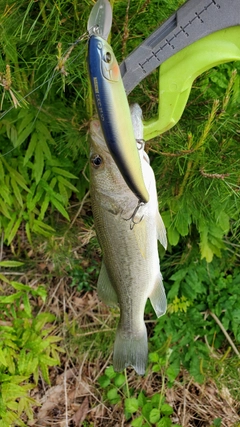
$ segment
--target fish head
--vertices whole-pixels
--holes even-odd
[[[109,81],[114,82],[121,80],[121,75],[119,66],[113,51],[110,45],[101,37],[96,35],[90,36],[89,45],[89,60],[96,65],[96,69],[98,68],[104,78]]]
[[[112,157],[105,141],[101,127],[100,123],[97,119],[90,122],[90,161],[91,169],[98,171],[98,170],[103,171],[106,167],[106,163],[111,164],[112,162]]]
[[[125,187],[126,185],[117,166],[110,153],[104,138],[100,123],[98,120],[92,120],[90,124],[90,166],[91,178],[94,183],[96,183],[97,188],[103,192],[104,192],[105,188],[108,192],[113,188],[123,186]]]

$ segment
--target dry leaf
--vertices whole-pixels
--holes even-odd
[[[86,396],[81,405],[77,411],[72,418],[76,425],[76,427],[80,427],[82,422],[85,420],[89,409],[89,407],[88,396],[87,398]]]

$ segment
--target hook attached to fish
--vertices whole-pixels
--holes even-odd
[[[88,46],[88,66],[91,85],[102,130],[109,150],[123,177],[128,186],[136,196],[141,204],[149,201],[149,195],[145,185],[137,146],[132,124],[130,111],[127,98],[121,76],[120,69],[111,46],[106,42],[112,25],[112,9],[108,0],[98,0],[92,10],[88,22],[89,41]]]

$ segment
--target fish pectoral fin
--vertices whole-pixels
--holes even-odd
[[[161,273],[159,273],[152,292],[149,298],[156,314],[158,318],[159,317],[165,314],[167,307],[167,303],[166,296],[163,284],[162,277]]]
[[[118,304],[118,300],[117,295],[112,285],[108,275],[106,267],[104,261],[102,263],[100,272],[97,284],[97,290],[99,298],[107,305],[110,306],[116,305]]]
[[[162,218],[159,212],[158,212],[156,217],[157,233],[158,239],[162,245],[165,249],[166,251],[167,247],[167,239],[165,226],[163,222]]]

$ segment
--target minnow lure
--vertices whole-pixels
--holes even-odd
[[[146,203],[149,199],[149,195],[145,185],[138,151],[132,124],[130,111],[127,98],[121,76],[120,69],[111,46],[106,41],[111,27],[112,19],[112,12],[110,3],[106,0],[98,0],[91,12],[88,23],[88,31],[90,36],[88,46],[88,67],[91,84],[97,110],[102,130],[109,150],[123,177],[128,186],[136,196],[140,202]]]

